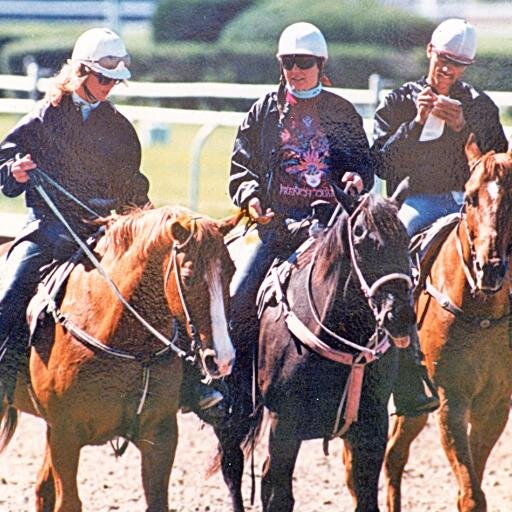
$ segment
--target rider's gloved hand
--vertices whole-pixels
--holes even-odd
[[[249,200],[248,207],[247,206],[248,213],[252,221],[262,225],[267,224],[272,220],[274,216],[274,212],[268,207],[263,213],[261,203],[259,198],[254,197]]]
[[[33,161],[30,154],[27,154],[22,157],[18,156],[17,155],[11,167],[11,173],[17,183],[26,183],[30,178],[29,174],[31,170],[35,169],[37,166]]]
[[[363,181],[360,175],[354,172],[345,172],[341,180],[342,186],[348,193],[352,195],[359,194],[363,191],[364,185]]]

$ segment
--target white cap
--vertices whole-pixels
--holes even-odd
[[[299,22],[291,25],[284,29],[280,37],[277,56],[292,55],[296,54],[301,55],[310,55],[322,58],[327,60],[328,56],[327,45],[324,37],[320,30],[313,24],[305,22]]]
[[[477,44],[475,28],[465,20],[459,19],[449,19],[442,22],[434,31],[432,35],[431,42],[434,49],[450,60],[466,65],[474,63],[475,59]]]
[[[124,43],[118,35],[109,29],[103,28],[93,28],[81,34],[75,44],[72,55],[71,60],[82,62],[90,68],[107,77],[122,80],[130,78],[131,74],[128,67],[130,60]],[[105,61],[100,64],[100,60]]]

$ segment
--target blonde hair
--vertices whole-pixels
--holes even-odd
[[[71,62],[69,61],[64,64],[59,73],[50,79],[48,85],[46,92],[45,97],[53,106],[58,106],[60,103],[64,95],[69,94],[79,89],[87,77],[87,73],[83,73],[81,62]]]

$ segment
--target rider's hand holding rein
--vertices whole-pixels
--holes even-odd
[[[254,196],[248,203],[247,209],[250,219],[258,224],[264,225],[269,223],[274,217],[274,213],[269,207],[263,212],[261,204],[260,199]]]
[[[37,167],[35,163],[34,163],[30,154],[26,154],[25,156],[16,159],[13,163],[11,167],[11,173],[15,180],[19,183],[26,183],[30,179],[29,172]]]
[[[358,173],[352,172],[346,172],[342,177],[341,182],[343,188],[347,189],[349,194],[359,194],[363,191],[364,185],[363,181],[361,177]]]

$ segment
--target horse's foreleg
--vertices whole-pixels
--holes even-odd
[[[58,424],[53,424],[52,428],[47,431],[47,453],[45,459],[45,464],[48,463],[48,468],[53,478],[55,493],[55,504],[53,512],[82,512],[82,505],[78,495],[77,480],[77,473],[81,446],[74,432],[69,432],[65,426]],[[45,483],[49,483],[48,479]]]
[[[384,462],[384,468],[387,491],[386,503],[388,512],[399,512],[401,509],[401,481],[404,469],[408,459],[411,444],[423,429],[427,422],[428,415],[424,415],[417,417],[413,417],[395,416],[392,422],[390,435],[388,441]]]
[[[504,430],[507,423],[510,408],[508,395],[506,395],[503,400],[496,405],[491,412],[479,413],[471,416],[470,445],[473,462],[479,483],[481,484],[487,460],[493,448]]]
[[[142,477],[142,481],[147,504],[146,512],[168,512],[169,508],[168,491],[171,471],[175,456],[177,444],[178,433],[176,415],[167,418],[158,425],[152,425],[151,429],[146,428],[145,431],[140,433],[140,437],[136,444],[141,453]]]
[[[267,459],[264,464],[261,485],[261,496],[263,508],[263,512],[291,512],[294,506],[294,502],[292,484],[293,473],[301,441],[292,435],[289,428],[278,417],[276,413],[271,413],[271,421]]]
[[[243,498],[241,489],[244,464],[244,457],[243,452],[240,446],[241,440],[238,436],[231,438],[229,431],[225,432],[216,430],[216,433],[219,440],[219,448],[221,460],[221,467],[223,478],[228,488],[233,508],[233,512],[244,512]]]
[[[51,465],[51,456],[49,444],[50,427],[47,427],[47,442],[45,448],[45,454],[43,464],[38,473],[36,485],[36,512],[53,512],[55,504],[55,489]]]
[[[468,434],[469,414],[469,405],[464,401],[458,401],[453,397],[449,400],[449,407],[446,399],[442,396],[441,407],[439,411],[439,423],[442,445],[457,480],[459,488],[458,495],[458,512],[483,512],[487,511],[485,496],[481,488],[479,479],[473,463]]]
[[[343,459],[345,466],[345,479],[352,496],[356,512],[378,512],[378,480],[384,457],[387,429],[372,428],[371,424],[355,424],[344,439],[343,454]],[[384,417],[384,422],[375,421],[375,425],[385,424],[387,428],[387,422]]]

